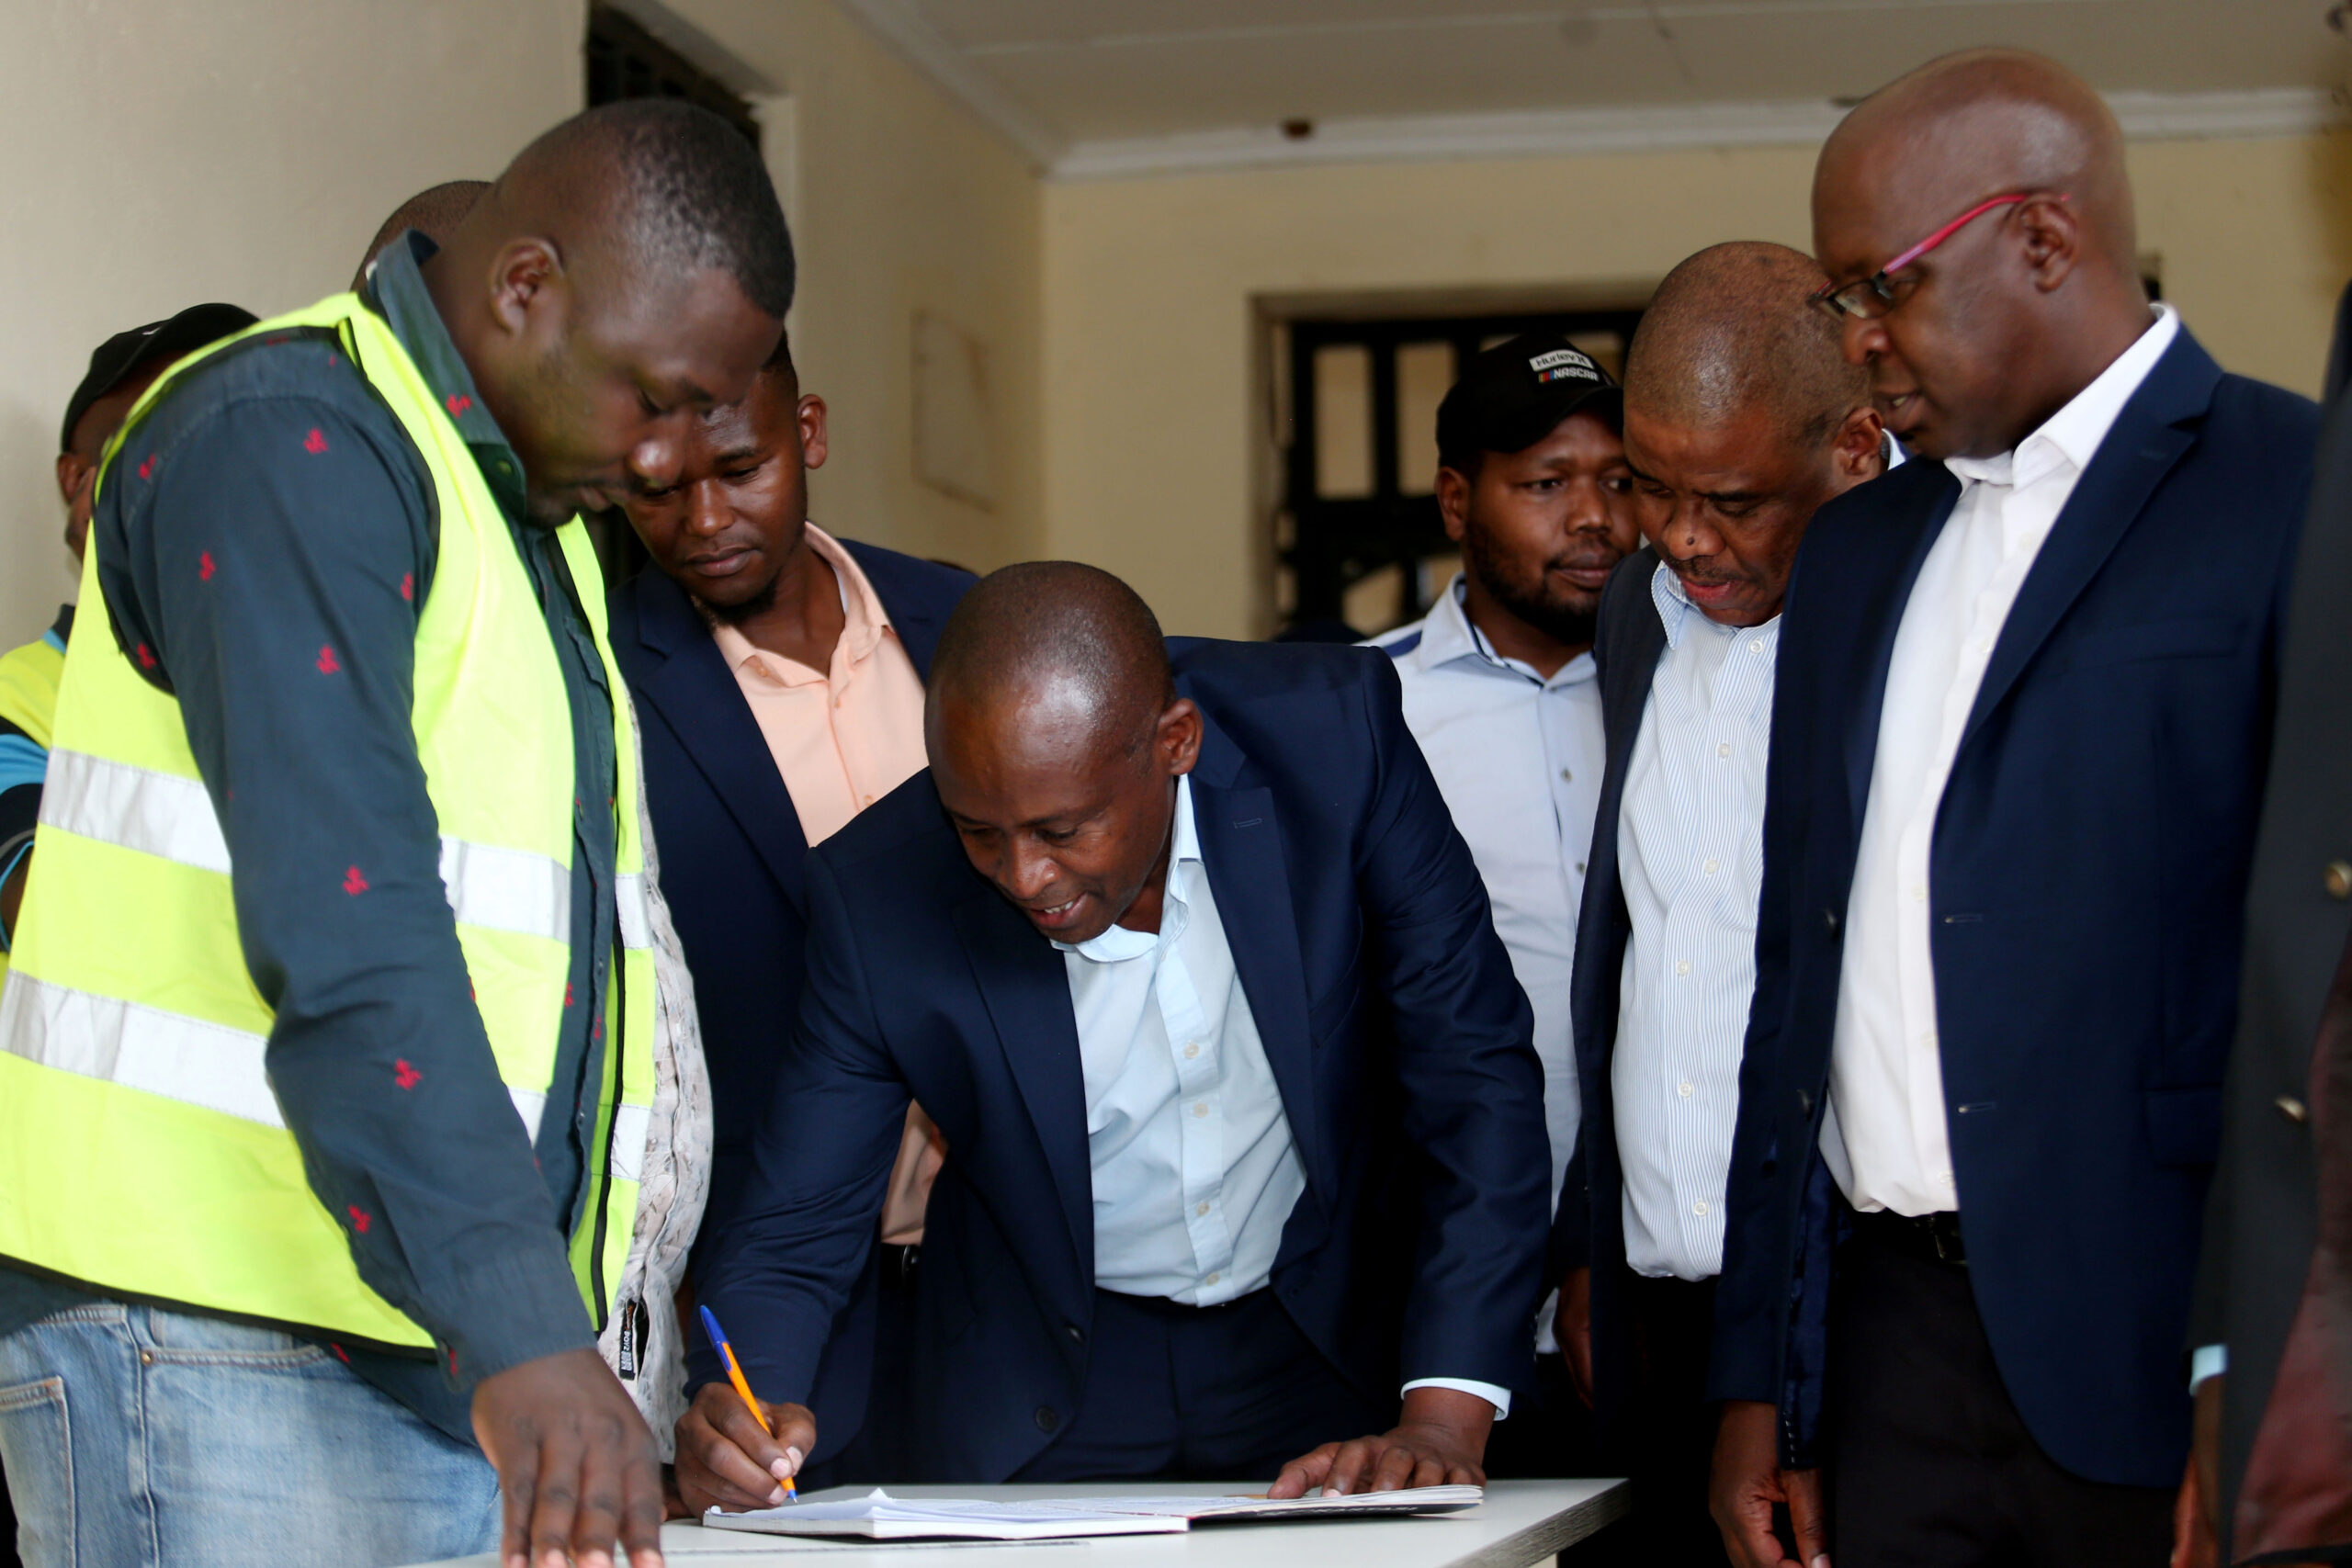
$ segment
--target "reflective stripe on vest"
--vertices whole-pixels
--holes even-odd
[[[229,874],[232,864],[209,794],[201,782],[62,749],[52,751],[40,816],[42,825],[207,871]],[[538,854],[495,846],[470,843],[445,835],[441,840],[439,872],[452,911],[462,923],[570,942],[571,868]],[[627,946],[650,947],[641,877],[628,876],[616,893],[622,940]]]

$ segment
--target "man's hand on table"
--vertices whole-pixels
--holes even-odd
[[[1496,1407],[1477,1395],[1448,1388],[1424,1387],[1411,1390],[1405,1398],[1399,1424],[1385,1434],[1324,1445],[1285,1466],[1267,1495],[1276,1499],[1299,1497],[1312,1491],[1348,1494],[1446,1484],[1484,1485],[1483,1455]]]
[[[634,1568],[660,1568],[663,1485],[652,1436],[636,1407],[596,1350],[584,1348],[528,1360],[481,1380],[471,1397],[471,1416],[477,1440],[498,1473],[503,1508],[501,1556],[505,1568],[612,1568],[616,1540]]]
[[[1710,1504],[1734,1568],[1830,1568],[1826,1548],[1826,1518],[1818,1470],[1783,1471],[1778,1463],[1777,1410],[1770,1403],[1734,1401],[1724,1404],[1713,1462]],[[1776,1503],[1788,1506],[1795,1538],[1793,1560],[1774,1531],[1773,1507]]]
[[[716,1382],[703,1386],[677,1425],[675,1472],[680,1495],[696,1517],[711,1506],[737,1511],[775,1506],[785,1502],[784,1482],[797,1473],[814,1446],[816,1433],[812,1412],[798,1404],[763,1402],[763,1411],[774,1433],[765,1432],[729,1384]]]

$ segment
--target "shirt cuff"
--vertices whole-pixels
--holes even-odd
[[[1406,1382],[1400,1392],[1408,1394],[1415,1389],[1429,1387],[1445,1388],[1473,1394],[1487,1401],[1495,1409],[1497,1421],[1506,1419],[1510,1413],[1511,1395],[1510,1389],[1482,1382],[1444,1378],[1425,1378]]]
[[[2218,1343],[2198,1347],[2192,1354],[2189,1386],[2192,1396],[2205,1381],[2226,1372],[2228,1357],[2226,1345]]]

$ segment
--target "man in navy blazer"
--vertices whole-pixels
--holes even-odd
[[[1582,1342],[1610,1470],[1633,1480],[1637,1536],[1657,1563],[1719,1563],[1724,1547],[1707,1501],[1717,1413],[1705,1393],[1713,1299],[1724,1244],[1724,1199],[1752,982],[1775,654],[1787,578],[1810,520],[1826,501],[1883,473],[1888,446],[1860,371],[1841,357],[1837,329],[1807,302],[1824,278],[1808,255],[1761,241],[1712,245],[1678,265],[1660,284],[1627,351],[1624,398],[1625,457],[1645,547],[1611,574],[1602,596],[1596,651],[1606,760],[1577,937],[1573,1000],[1577,1073],[1585,1090],[1579,1163],[1567,1173],[1555,1229],[1565,1267],[1559,1337],[1574,1356]],[[1789,1501],[1802,1514],[1818,1504],[1802,1494]]]
[[[914,1328],[909,1450],[918,1478],[975,1482],[1272,1472],[1278,1495],[1476,1479],[1487,1428],[1532,1369],[1525,1324],[1540,1292],[1550,1171],[1530,1011],[1497,936],[1478,874],[1406,728],[1389,661],[1366,649],[1177,640],[1167,644],[1133,591],[1092,568],[1042,562],[986,579],[952,618],[933,678],[926,739],[933,764],[809,857],[809,976],[801,1021],[760,1134],[755,1171],[703,1280],[775,1432],[771,1440],[722,1382],[702,1388],[679,1429],[681,1487],[690,1504],[761,1505],[813,1446],[826,1410],[802,1408],[867,1254],[900,1116],[912,1095],[944,1130],[949,1154],[933,1194]]]
[[[1783,614],[1769,787],[1757,986],[1743,1067],[1712,1383],[1725,1405],[1713,1506],[1747,1564],[1815,1558],[1817,1533],[1788,1551],[1770,1536],[1774,1476],[1819,1421],[1831,1507],[1826,1548],[1839,1563],[2159,1563],[2166,1555],[2190,1428],[2184,1336],[2236,997],[2245,888],[2270,728],[2279,639],[2316,424],[2308,400],[2223,373],[2140,282],[2119,130],[2096,93],[2052,62],[2003,51],[1939,60],[1864,101],[1824,147],[1814,189],[1815,235],[1850,357],[1867,365],[1891,428],[1920,459],[1822,508],[1803,544]]]
[[[674,484],[627,499],[630,521],[655,564],[610,596],[611,645],[637,701],[649,804],[660,852],[662,883],[694,979],[711,1089],[714,1149],[702,1235],[720,1227],[748,1166],[752,1135],[799,1006],[806,925],[803,866],[809,842],[921,768],[921,690],[945,617],[973,580],[969,574],[857,542],[833,539],[808,520],[807,470],[823,463],[829,440],[823,400],[801,391],[786,341],[742,403],[712,413],[690,435]],[[932,1154],[919,1113],[910,1120],[885,1229],[888,1245],[860,1289],[876,1305],[827,1366],[826,1382],[851,1400],[839,1435],[855,1433],[868,1393],[879,1414],[852,1468],[888,1472],[890,1416],[901,1395],[903,1322]]]
[[[974,579],[967,573],[862,543],[821,536],[808,521],[806,471],[823,463],[829,441],[822,399],[801,392],[786,344],[741,405],[715,413],[695,434],[675,485],[628,499],[630,520],[659,570],[643,571],[611,595],[611,640],[639,709],[647,789],[661,852],[662,881],[694,976],[715,1106],[714,1188],[705,1226],[722,1216],[741,1177],[752,1134],[799,1001],[806,923],[804,863],[809,845],[801,813],[745,691],[745,680],[722,650],[718,627],[731,626],[756,650],[830,675],[854,591],[871,590],[919,690],[947,615]],[[844,587],[843,555],[865,581]],[[920,763],[919,728],[901,737]]]

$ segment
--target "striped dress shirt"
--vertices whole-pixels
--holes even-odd
[[[1762,829],[1779,617],[1753,628],[1717,625],[1689,601],[1670,568],[1661,562],[1650,583],[1667,638],[1631,755],[1618,822],[1622,885],[1632,927],[1621,976],[1621,1012],[1610,1077],[1623,1185],[1623,1215],[1628,1264],[1641,1275],[1702,1280],[1721,1272],[1724,1240],[1723,1202],[1737,1107],[1739,1066],[1755,976],[1754,949],[1762,869]]]

